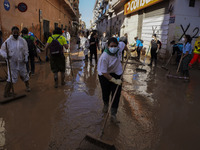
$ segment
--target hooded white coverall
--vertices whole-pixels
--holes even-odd
[[[83,36],[80,40],[80,46],[84,53],[84,55],[88,55],[89,43],[88,39],[84,37]]]
[[[18,79],[18,74],[20,74],[21,79],[25,82],[29,80],[29,76],[27,72],[26,66],[26,62],[28,62],[28,57],[29,55],[27,42],[21,37],[19,36],[17,40],[11,35],[3,44],[0,50],[0,55],[2,55],[6,60],[8,57],[7,58],[6,45],[5,43],[7,42],[8,49],[9,55],[10,66],[11,70],[12,80],[13,83],[16,83]],[[7,82],[11,82],[10,77],[9,68],[8,70],[8,77]]]
[[[71,37],[69,33],[70,32],[65,32],[62,34],[65,38],[67,42],[68,41],[69,42],[68,45],[68,50],[70,50],[70,42]],[[67,51],[65,47],[64,48],[65,53]]]

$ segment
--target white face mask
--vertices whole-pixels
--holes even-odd
[[[184,42],[185,42],[185,38],[180,39]]]
[[[118,47],[110,47],[109,49],[110,53],[114,54],[118,51]]]

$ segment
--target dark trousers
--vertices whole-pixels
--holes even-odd
[[[151,50],[151,63],[150,64],[154,63],[152,62],[155,61],[155,66],[157,62],[157,55],[156,51],[158,50],[152,49]]]
[[[140,54],[143,47],[137,47],[137,58],[140,59]]]
[[[95,57],[95,61],[97,64],[97,50],[90,50],[90,62],[92,62],[93,54]]]
[[[116,89],[117,85],[111,82],[106,78],[102,75],[100,76],[99,74],[99,79],[102,91],[102,94],[104,105],[108,105],[109,104],[109,100],[110,94],[112,94],[112,98],[114,94]],[[115,97],[112,107],[112,110],[113,108],[116,112],[115,113],[116,115],[117,111],[118,107],[121,94],[121,92],[122,86],[119,86],[118,90]],[[113,73],[110,74],[110,75],[115,78],[118,79],[120,79],[121,75],[117,75]]]
[[[184,57],[181,63],[180,68],[181,74],[184,76],[189,77],[189,72],[188,67],[190,62],[192,58],[192,56],[193,55],[189,54],[185,57]]]
[[[29,73],[30,70],[29,67],[30,69],[29,64],[30,62],[31,69],[31,73],[34,73],[35,71],[35,63],[34,56],[29,56],[28,62],[26,64],[27,72]]]

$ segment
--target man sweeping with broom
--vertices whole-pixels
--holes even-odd
[[[19,28],[15,26],[12,29],[12,34],[3,44],[0,51],[0,55],[2,55],[6,60],[7,58],[8,70],[8,76],[7,83],[5,88],[4,95],[5,98],[13,96],[10,92],[11,88],[13,89],[13,85],[12,84],[17,82],[18,78],[18,74],[20,74],[21,79],[25,82],[27,92],[30,92],[29,81],[29,76],[26,69],[26,64],[28,61],[28,54],[29,56],[27,42],[21,37],[19,35]]]

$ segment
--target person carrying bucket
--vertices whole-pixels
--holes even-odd
[[[124,49],[127,50],[127,53],[130,57],[130,53],[127,48],[124,42],[122,42],[118,43],[117,39],[112,37],[108,41],[108,48],[104,50],[104,51],[100,57],[98,63],[97,69],[98,71],[98,75],[102,91],[102,96],[104,104],[103,110],[101,110],[105,113],[109,112],[108,111],[109,102],[109,98],[112,92],[112,98],[113,96],[115,91],[118,85],[119,85],[119,88],[118,89],[112,105],[111,108],[111,121],[117,123],[118,121],[116,117],[117,112],[120,98],[122,86],[121,87],[122,81],[120,78],[121,78],[123,71],[121,62],[122,52]]]
[[[29,76],[26,69],[26,64],[28,61],[28,57],[29,55],[28,50],[28,46],[26,40],[19,36],[19,28],[15,26],[13,26],[11,32],[12,30],[12,34],[3,44],[0,51],[0,55],[2,55],[5,59],[9,59],[10,68],[11,72],[8,71],[8,77],[7,82],[5,88],[4,95],[5,99],[7,97],[11,97],[10,91],[12,87],[12,83],[16,83],[18,79],[18,75],[19,73],[21,78],[25,83],[27,92],[30,92],[29,81]],[[10,74],[12,75],[12,80],[10,75]],[[6,54],[8,53],[9,55]]]

